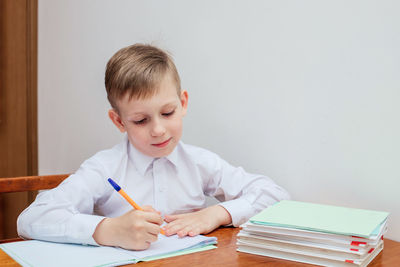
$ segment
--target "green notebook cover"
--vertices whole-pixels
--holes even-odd
[[[366,210],[327,205],[294,201],[284,200],[264,210],[260,213],[250,218],[250,222],[258,224],[307,230],[336,234],[357,236],[366,238],[370,237],[374,230],[382,224],[386,220],[389,213],[380,211]]]

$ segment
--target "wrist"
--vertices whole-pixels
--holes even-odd
[[[217,215],[218,213],[217,219],[219,224],[218,226],[224,225],[228,225],[232,223],[232,219],[230,214],[224,207],[220,205],[216,205],[215,208],[218,209]]]
[[[112,224],[113,224],[113,219],[111,218],[105,218],[98,224],[93,235],[93,239],[95,240],[97,244],[107,246],[114,246],[113,242],[113,238],[114,236]]]

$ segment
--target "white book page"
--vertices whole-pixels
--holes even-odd
[[[238,235],[239,240],[244,240],[249,242],[268,243],[275,243],[284,245],[287,244],[295,245],[307,248],[321,250],[321,249],[329,251],[333,253],[336,252],[341,252],[350,255],[355,254],[351,257],[360,257],[368,253],[369,249],[364,249],[352,250],[348,247],[341,247],[328,244],[324,243],[318,243],[306,241],[292,240],[288,240],[276,238],[271,238],[244,233],[240,232]]]
[[[23,241],[3,244],[0,247],[1,248],[22,266],[29,266],[52,267],[56,266],[61,267],[68,267],[72,266],[77,267],[98,266],[104,264],[107,266],[120,265],[124,263],[134,263],[133,258],[129,255],[112,247],[107,247],[85,246],[73,244],[68,244],[48,242],[35,240],[31,240],[27,241]]]
[[[171,236],[167,237],[163,235],[159,235],[157,242],[152,243],[149,249],[141,251],[132,251],[121,249],[120,250],[129,255],[133,258],[138,259],[142,259],[147,257],[160,255],[189,248],[195,246],[199,244],[201,245],[212,244],[216,243],[217,239],[214,237],[208,237],[200,235],[194,237],[190,237],[186,236],[187,237],[180,238],[176,235]]]
[[[277,251],[272,249],[268,249],[260,248],[244,245],[238,247],[237,251],[253,254],[259,255],[288,260],[306,263],[319,265],[326,266],[335,266],[339,267],[340,266],[344,267],[346,266],[351,267],[358,266],[362,267],[366,266],[382,251],[383,247],[383,242],[381,242],[377,248],[363,261],[355,261],[352,263],[348,263],[344,261],[340,260],[331,259],[322,257],[315,257],[315,256],[299,254],[285,251]]]
[[[146,257],[155,256],[178,251],[196,246],[203,246],[209,244],[215,244],[217,239],[214,237],[208,237],[202,236],[179,238],[175,235],[170,237],[160,235],[159,240],[151,244],[149,249],[141,251],[131,251],[113,247],[106,247],[86,246],[74,244],[55,243],[51,242],[32,240],[1,244],[0,247],[16,261],[23,266],[57,267],[68,267],[72,266],[76,267],[99,266],[116,266],[124,264],[134,263]]]

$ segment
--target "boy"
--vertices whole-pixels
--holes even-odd
[[[121,49],[108,61],[105,77],[105,85],[109,101],[112,107],[109,113],[109,117],[118,129],[127,135],[124,141],[111,149],[102,151],[85,161],[77,171],[56,188],[39,194],[36,200],[19,217],[17,222],[19,234],[23,237],[57,242],[117,246],[127,249],[139,250],[148,248],[152,242],[156,241],[164,220],[167,224],[163,227],[167,235],[191,236],[208,233],[220,226],[232,224],[238,226],[266,207],[289,197],[286,191],[264,176],[246,173],[242,168],[235,168],[215,154],[203,149],[185,144],[180,141],[182,133],[182,120],[187,111],[188,95],[187,91],[181,91],[179,75],[172,60],[164,51],[149,45],[137,44]],[[143,211],[133,209],[107,182],[110,176],[140,205],[146,205]],[[213,196],[222,202],[217,205],[206,207],[206,196]]]

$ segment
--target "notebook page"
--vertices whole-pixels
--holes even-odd
[[[207,246],[192,248],[194,249],[188,249],[170,253],[162,255],[162,256],[154,256],[147,257],[141,260],[142,261],[152,261],[154,260],[167,258],[177,256],[198,252],[206,251],[209,250],[218,248],[214,245],[205,245]]]
[[[55,267],[53,266],[66,267],[74,266],[76,267],[99,266],[103,264],[107,266],[135,263],[130,255],[128,255],[112,247],[105,247],[85,246],[73,244],[68,244],[48,242],[35,240],[30,240],[28,241],[24,241],[2,244],[0,247],[2,249],[21,265],[26,266]]]
[[[215,237],[208,237],[200,235],[194,237],[190,237],[186,236],[187,237],[180,238],[176,235],[171,236],[167,237],[163,235],[159,235],[159,237],[157,241],[151,244],[151,246],[149,249],[141,251],[131,251],[118,248],[117,249],[122,251],[127,254],[131,256],[131,258],[140,259],[166,254],[167,253],[179,251],[184,249],[193,248],[204,246],[210,244],[215,244],[217,240]]]
[[[111,247],[106,247],[86,246],[74,244],[67,244],[33,240],[9,243],[1,244],[0,247],[16,261],[23,266],[30,266],[51,267],[55,266],[64,267],[68,267],[72,266],[76,267],[97,266],[116,266],[135,263],[144,258],[154,257],[159,258],[168,257],[175,253],[177,255],[185,254],[191,252],[201,251],[201,248],[211,244],[215,244],[217,239],[214,237],[208,237],[202,236],[179,238],[175,235],[170,237],[160,236],[159,240],[151,244],[149,249],[142,251],[132,251]],[[183,251],[186,249],[190,249],[190,251]]]

